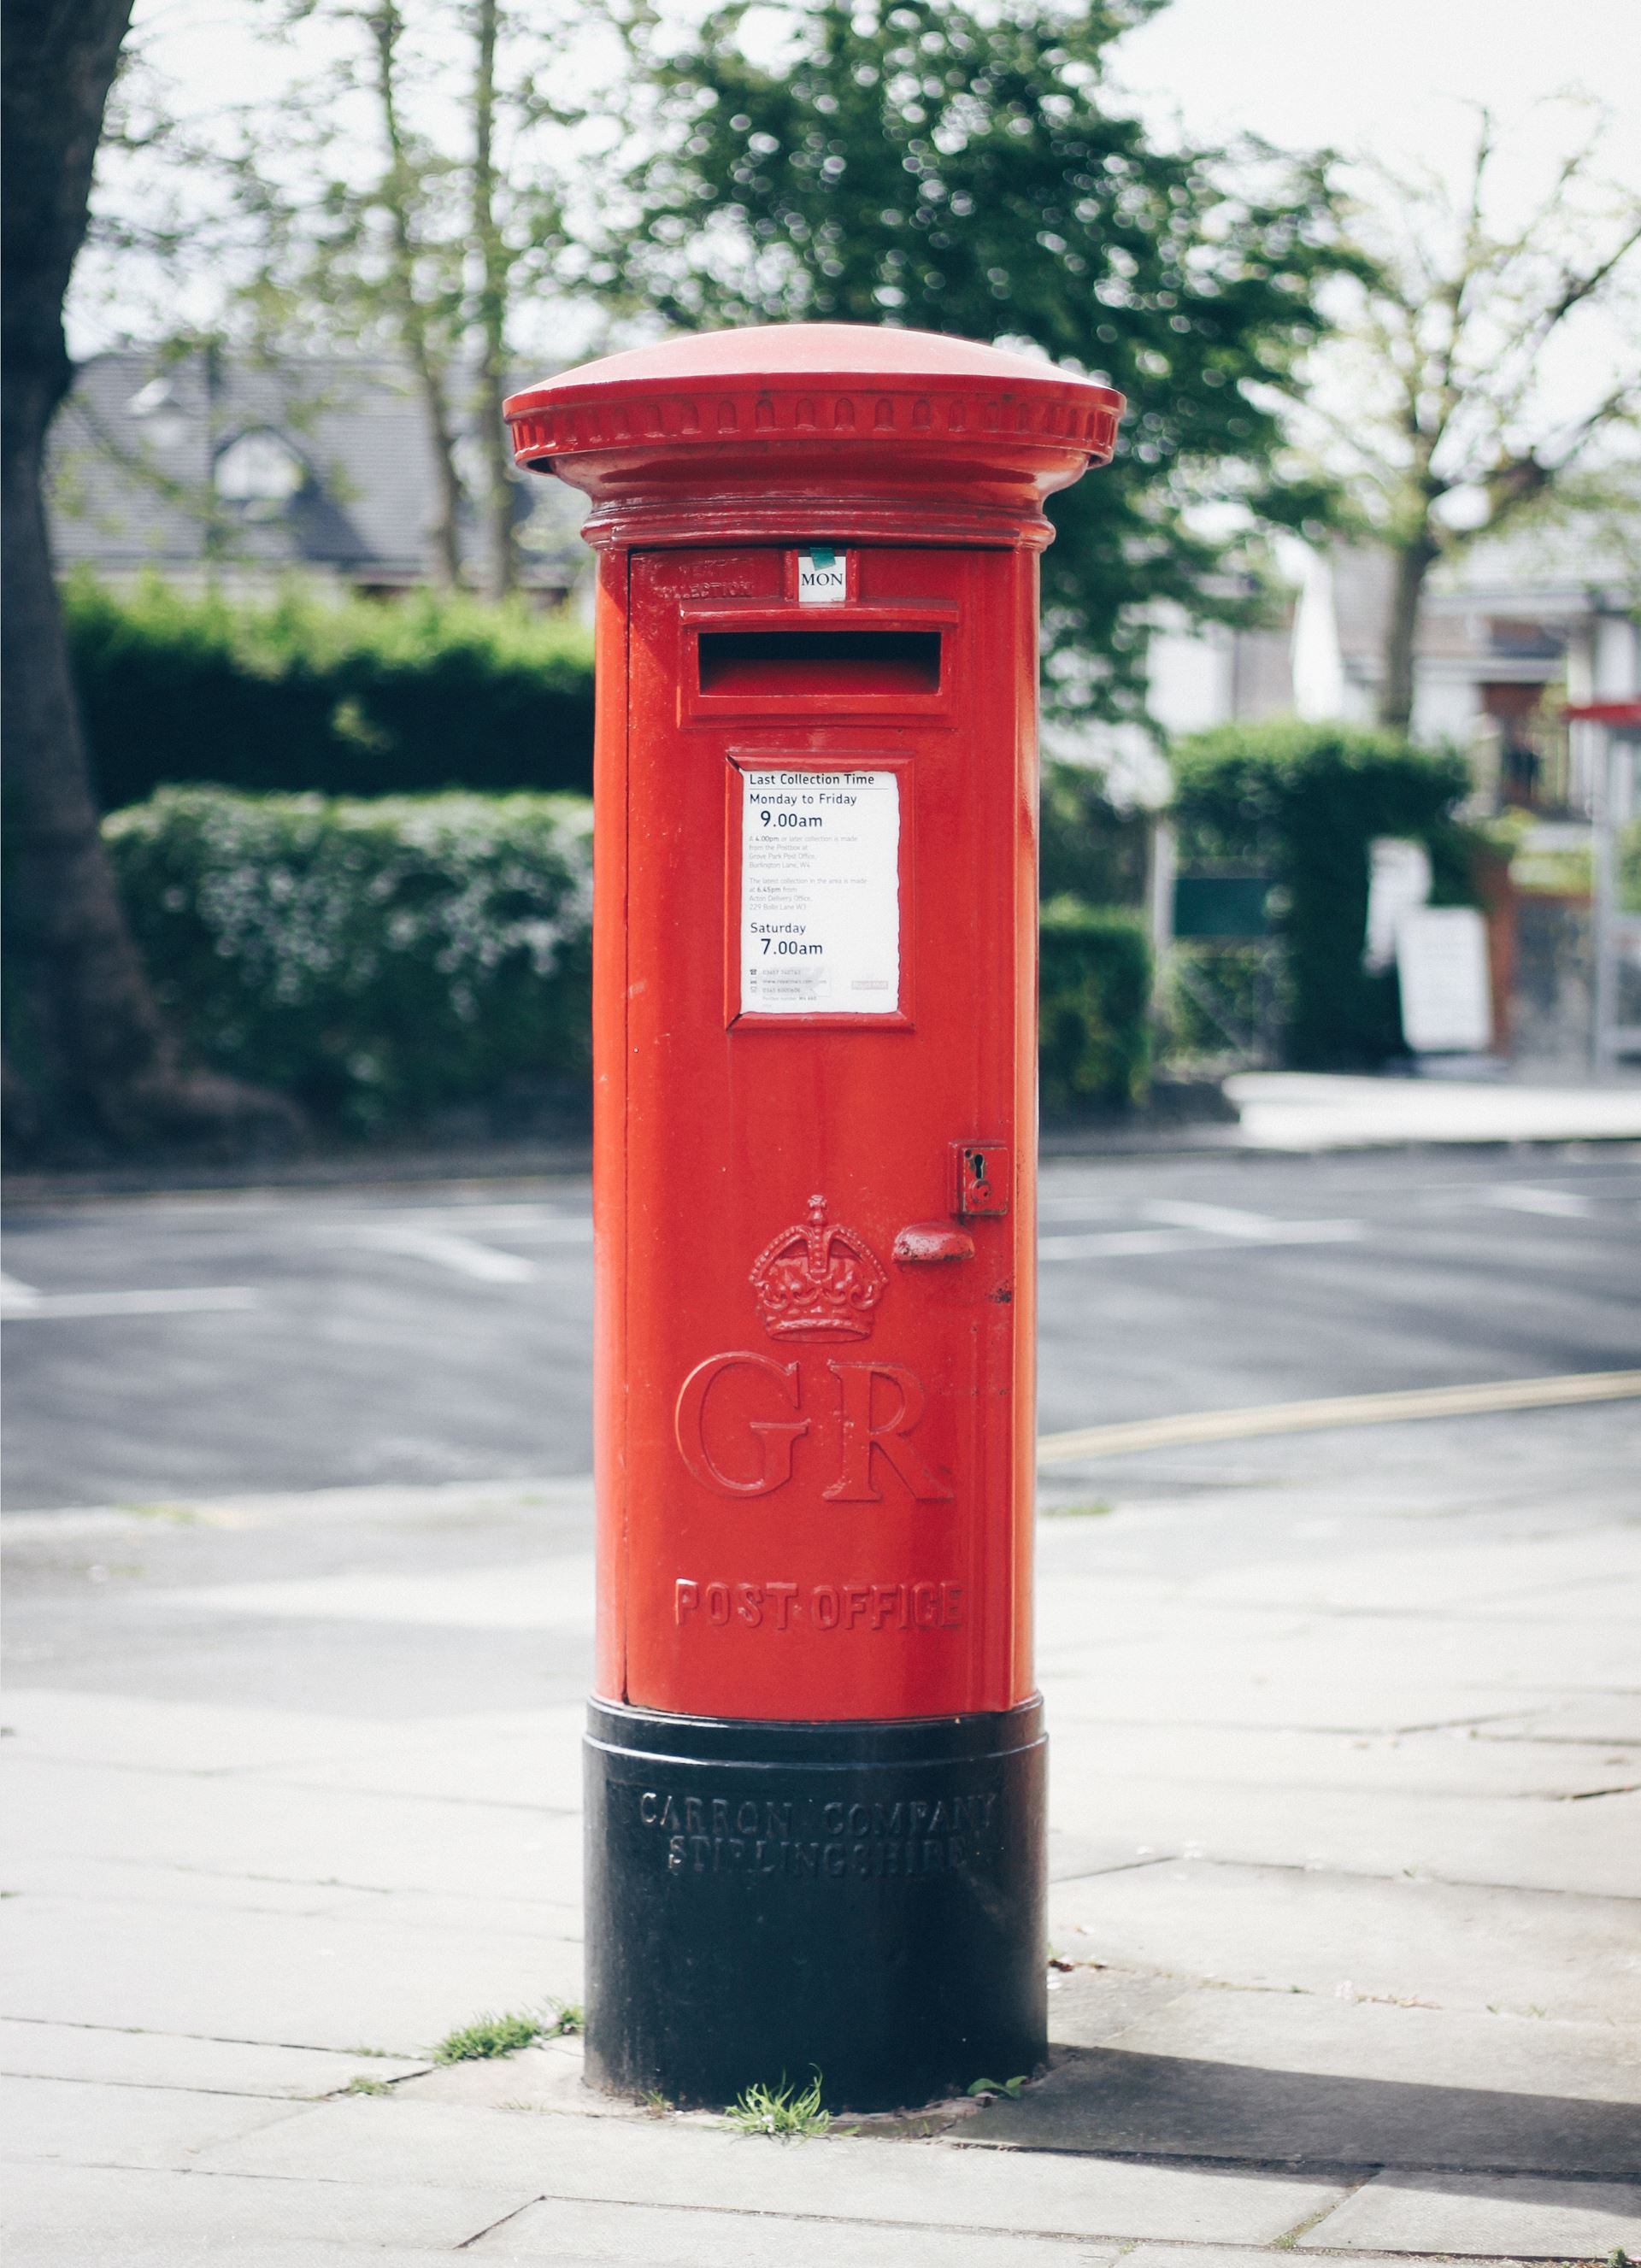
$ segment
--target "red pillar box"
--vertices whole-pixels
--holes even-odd
[[[587,490],[599,555],[594,987],[600,1638],[589,1743],[588,2057],[595,2085],[721,2105],[750,2082],[821,2078],[828,2100],[858,2109],[903,2103],[1032,2068],[1043,2056],[1043,1739],[1031,1659],[1035,1079],[1036,553],[1050,539],[1042,499],[1110,456],[1122,397],[1045,364],[946,337],[849,326],[791,326],[680,340],[574,370],[508,402],[518,460]]]

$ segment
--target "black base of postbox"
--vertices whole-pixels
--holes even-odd
[[[778,1724],[685,1718],[593,1702],[587,1736],[587,2080],[612,2094],[658,2094],[681,2107],[725,2108],[751,2084],[807,2086],[818,2072],[828,2106],[863,2111],[911,2106],[1033,2071],[1046,2057],[1045,1894],[1046,1751],[1040,1699],[1007,1712],[933,1719]]]

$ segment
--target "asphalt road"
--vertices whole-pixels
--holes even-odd
[[[111,1200],[20,1210],[8,1221],[4,1497],[12,1508],[128,1504],[374,1483],[416,1484],[585,1473],[589,1464],[591,1243],[585,1183],[567,1180],[416,1193],[357,1190]],[[1152,1158],[1050,1164],[1042,1174],[1041,1430],[1341,1394],[1598,1370],[1641,1364],[1641,1155],[1615,1147],[1585,1150],[1371,1153],[1316,1158]]]

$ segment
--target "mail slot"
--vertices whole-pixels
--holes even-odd
[[[703,692],[784,694],[798,700],[818,696],[825,702],[848,693],[936,693],[940,685],[941,639],[938,631],[913,630],[857,630],[841,628],[835,630],[702,630],[699,637],[699,682]]]
[[[1031,1651],[1035,1089],[1036,554],[1049,539],[1043,499],[1110,455],[1122,401],[1105,388],[1022,357],[910,332],[803,326],[676,341],[568,372],[508,403],[518,460],[585,489],[599,556],[594,971],[598,1654],[587,1748],[587,2070],[600,2088],[720,2107],[749,2084],[820,2075],[828,2101],[863,2110],[910,2102],[1033,2068],[1044,2055],[1044,1743]]]

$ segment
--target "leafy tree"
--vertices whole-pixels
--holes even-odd
[[[1272,475],[1281,438],[1281,394],[1315,335],[1317,282],[1336,259],[1329,193],[1321,167],[1242,154],[1161,148],[1107,96],[1107,51],[1161,0],[1002,0],[995,8],[944,0],[733,0],[669,48],[652,26],[644,50],[654,93],[654,146],[630,180],[636,225],[624,229],[620,288],[684,328],[791,319],[905,325],[1034,346],[1115,385],[1130,397],[1123,439],[1114,467],[1053,501],[1057,541],[1044,561],[1051,685],[1067,706],[1122,711],[1139,701],[1144,615],[1174,600],[1194,612],[1233,615],[1247,608],[1246,589],[1215,571],[1233,561],[1251,511],[1290,520],[1314,510],[1315,486],[1282,489]],[[1217,518],[1200,508],[1218,502],[1241,508]]]
[[[1315,396],[1306,414],[1318,461],[1348,486],[1365,532],[1388,548],[1395,568],[1382,649],[1379,718],[1387,727],[1405,732],[1411,715],[1417,628],[1425,582],[1437,563],[1562,505],[1594,516],[1615,493],[1632,512],[1636,465],[1615,450],[1641,412],[1641,364],[1630,317],[1641,270],[1641,197],[1603,177],[1602,134],[1576,113],[1551,187],[1532,210],[1506,218],[1495,207],[1496,126],[1482,111],[1462,190],[1456,197],[1437,174],[1410,180],[1373,165],[1350,222],[1360,252],[1354,308],[1342,314],[1339,337],[1317,361]]]
[[[77,0],[72,8],[7,0],[4,13],[4,416],[0,419],[7,843],[7,1123],[24,1144],[72,1129],[122,1140],[217,1132],[291,1116],[253,1089],[188,1070],[157,1006],[129,932],[101,841],[53,574],[40,482],[47,431],[71,379],[62,321],[63,299],[85,230],[88,198],[104,107],[130,11],[130,0]]]
[[[134,260],[173,282],[192,318],[177,344],[194,345],[202,328],[232,349],[291,367],[299,354],[350,350],[391,354],[408,369],[422,404],[438,498],[430,532],[437,579],[451,586],[472,576],[497,598],[518,585],[519,488],[501,416],[524,313],[563,287],[574,262],[563,208],[570,132],[585,115],[565,62],[587,27],[574,7],[542,16],[500,0],[293,0],[247,12],[241,4],[243,33],[268,56],[270,93],[248,106],[179,123],[168,90],[153,70],[134,71],[120,112],[119,167],[99,206],[105,244],[123,259],[127,298]],[[471,505],[481,525],[477,561],[467,558],[463,528]]]

